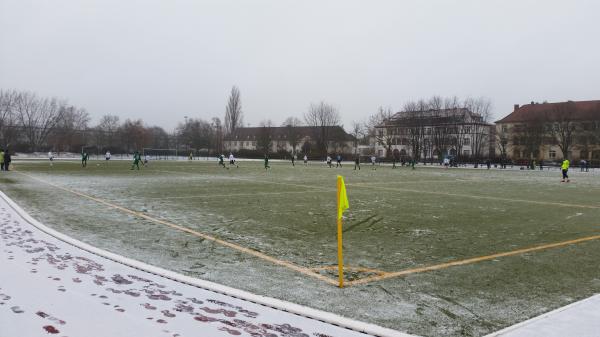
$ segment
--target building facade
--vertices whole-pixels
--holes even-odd
[[[356,144],[355,137],[349,134],[340,126],[331,126],[324,130],[319,127],[315,127],[299,126],[295,127],[289,126],[282,127],[245,127],[236,129],[233,133],[224,138],[224,147],[226,151],[236,153],[244,152],[271,153],[281,153],[285,152],[300,155],[317,156],[322,154],[322,145],[319,139],[326,139],[327,152],[331,154],[339,153],[342,154],[351,154]]]
[[[497,145],[496,152],[499,157],[505,157],[514,161],[538,160],[551,161],[560,161],[566,158],[578,162],[582,160],[600,162],[600,100],[593,101],[572,101],[553,103],[536,103],[532,102],[523,106],[515,105],[513,111],[505,117],[496,122]]]
[[[440,161],[448,155],[462,160],[468,160],[474,158],[487,158],[494,153],[494,126],[484,121],[483,117],[464,108],[456,108],[454,109],[446,109],[419,111],[403,111],[395,114],[376,127],[373,138],[375,155],[381,157],[393,157],[399,159],[411,159],[431,161]]]

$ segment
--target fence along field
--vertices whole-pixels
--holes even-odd
[[[153,262],[175,270],[257,292],[329,310],[348,316],[420,334],[431,335],[441,332],[460,335],[463,328],[469,326],[473,333],[487,332],[597,291],[598,257],[600,184],[595,173],[587,175],[574,172],[573,184],[560,184],[556,171],[533,172],[488,170],[394,169],[383,166],[373,170],[365,165],[360,172],[349,167],[329,169],[320,164],[293,167],[288,163],[274,163],[267,173],[258,163],[242,162],[239,169],[223,170],[214,162],[153,162],[139,172],[128,171],[129,162],[93,165],[84,170],[75,162],[60,162],[49,168],[48,162],[22,163],[14,166],[21,174],[1,175],[2,182],[12,179],[22,184],[5,184],[8,194],[33,212],[45,216],[41,220],[58,229],[70,227],[65,223],[78,218],[79,224],[74,236],[106,239],[94,242],[104,248]],[[335,194],[335,177],[338,173],[345,176],[350,204],[344,224],[344,248],[347,289],[336,289]],[[80,206],[65,214],[60,206],[66,202]],[[111,233],[119,233],[124,240],[111,239]],[[505,309],[519,306],[519,312],[509,312]],[[213,242],[208,245],[192,238]],[[88,225],[96,222],[105,224],[101,226]]]

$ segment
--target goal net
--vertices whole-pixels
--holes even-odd
[[[142,152],[142,156],[146,156],[147,155],[149,159],[154,160],[175,160],[179,159],[179,155],[183,155],[183,153],[177,153],[179,152],[175,149],[163,149],[147,148],[143,148]]]

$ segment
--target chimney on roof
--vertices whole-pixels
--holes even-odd
[[[519,104],[514,104],[514,111],[517,111],[519,108]]]

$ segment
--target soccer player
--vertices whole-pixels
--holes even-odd
[[[225,166],[224,161],[224,156],[222,153],[221,156],[220,154],[218,158],[219,162],[219,165],[223,167],[224,168],[229,169]]]
[[[236,163],[236,161],[234,155],[231,153],[230,152],[229,159],[229,165],[232,166],[234,165],[239,168],[239,167]]]
[[[82,167],[86,167],[87,165],[88,156],[87,152],[83,151],[82,150],[81,157],[82,155],[81,161],[82,159]]]
[[[188,158],[188,160],[192,161],[190,160],[193,160],[193,154],[191,151]]]
[[[565,182],[565,180],[566,178],[566,182],[570,182],[570,180],[568,176],[568,171],[570,164],[569,160],[567,159],[566,158],[563,162],[561,167],[562,171],[562,178],[561,182]]]
[[[134,160],[132,165],[131,170],[134,170],[134,167],[137,167],[137,170],[139,170],[139,162],[141,161],[141,157],[138,151],[135,151],[133,155],[133,160]]]
[[[588,161],[586,161],[585,167],[585,171],[588,172],[589,172],[590,162]]]
[[[4,150],[0,148],[0,171],[4,171],[5,161],[5,154]]]
[[[292,153],[291,158],[292,166],[295,167],[295,154]]]
[[[48,153],[48,157],[50,162],[50,166],[52,166],[53,159],[53,155],[52,151],[49,151]]]
[[[110,151],[107,151],[105,154],[105,160],[108,161],[111,159],[111,155]]]
[[[355,158],[355,164],[354,169],[355,171],[358,167],[358,170],[360,170],[360,157],[357,155]]]
[[[336,168],[338,167],[342,167],[342,158],[340,154],[338,154],[336,158]]]
[[[9,148],[8,150],[7,148],[4,154],[4,171],[9,171],[9,166],[11,162],[11,156]]]
[[[264,164],[265,170],[269,169],[270,167],[268,163],[269,161],[268,155],[266,153],[264,159]]]
[[[329,168],[333,167],[332,166],[332,158],[328,155],[326,159],[326,162]]]
[[[376,170],[376,165],[375,167],[376,162],[376,158],[373,154],[373,156],[371,156],[372,169],[375,170]]]
[[[306,153],[303,158],[304,164],[306,167],[307,165],[308,159]]]

